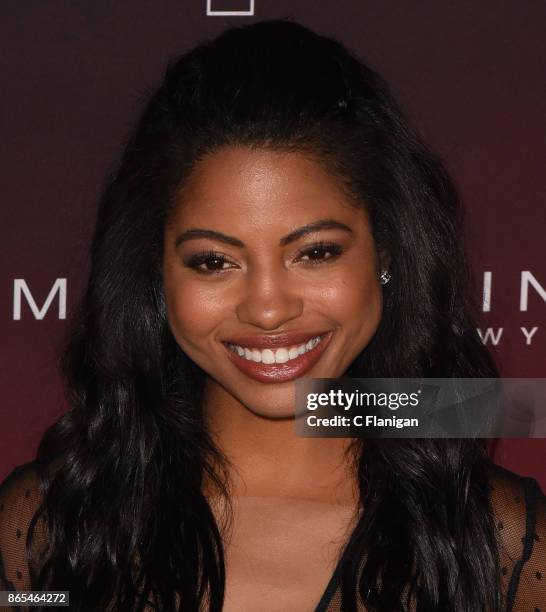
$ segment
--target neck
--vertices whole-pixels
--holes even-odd
[[[278,497],[283,498],[308,499],[343,505],[355,505],[358,498],[356,480],[352,472],[352,456],[349,451],[349,446],[353,440],[349,438],[305,438],[296,436],[293,418],[271,419],[255,414],[218,384],[207,381],[203,405],[205,422],[216,446],[228,460],[231,488],[234,496]]]

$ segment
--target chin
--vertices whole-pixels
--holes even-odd
[[[295,412],[295,404],[293,386],[288,393],[283,393],[279,394],[271,393],[270,397],[265,397],[257,399],[245,398],[240,397],[239,399],[246,408],[255,415],[265,419],[276,420],[294,418]]]

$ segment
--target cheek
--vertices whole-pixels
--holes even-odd
[[[380,313],[382,304],[382,293],[380,286],[375,277],[365,279],[360,283],[351,283],[345,282],[345,299],[340,301],[348,316],[359,318],[363,320],[375,320]]]
[[[382,291],[374,270],[366,269],[357,275],[350,270],[338,270],[328,285],[322,285],[322,293],[324,297],[331,305],[343,318],[357,314],[364,317],[367,313],[371,315],[381,306]]]
[[[226,302],[222,298],[222,291],[213,291],[205,289],[201,286],[190,282],[181,282],[173,286],[166,288],[166,295],[167,311],[170,328],[180,345],[186,349],[188,345],[198,348],[200,342],[209,337],[220,322],[225,318]]]
[[[348,339],[363,342],[369,340],[377,328],[381,317],[383,304],[382,291],[373,269],[366,269],[360,274],[355,274],[351,271],[340,271],[328,286],[324,285],[321,294],[321,300],[333,319],[345,329]]]

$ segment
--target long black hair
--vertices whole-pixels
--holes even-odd
[[[205,373],[186,356],[174,340],[167,323],[161,275],[163,233],[177,192],[201,156],[229,144],[309,153],[319,159],[369,212],[376,244],[389,253],[392,281],[384,287],[384,310],[378,331],[345,375],[355,377],[496,377],[496,368],[476,332],[468,292],[470,278],[461,244],[462,218],[457,195],[442,165],[409,127],[383,79],[335,41],[286,19],[233,28],[169,64],[162,84],[149,99],[101,199],[93,241],[90,277],[71,328],[62,364],[71,408],[45,435],[37,456],[46,497],[38,515],[46,521],[49,547],[44,561],[33,563],[33,589],[69,589],[73,610],[142,609],[148,600],[164,611],[222,610],[226,574],[221,529],[201,489],[205,476],[229,502],[228,463],[211,440],[200,415]],[[409,593],[420,611],[499,610],[498,560],[488,495],[487,458],[483,441],[458,439],[424,440],[354,440],[353,457],[364,511],[346,546],[341,573],[343,610],[354,611],[359,598],[373,611],[405,610]]]

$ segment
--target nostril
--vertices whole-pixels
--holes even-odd
[[[276,297],[264,299],[257,296],[249,296],[237,306],[236,311],[239,322],[258,327],[266,331],[272,331],[283,328],[289,322],[300,316],[303,312],[303,301],[296,297],[289,297],[278,295]]]

